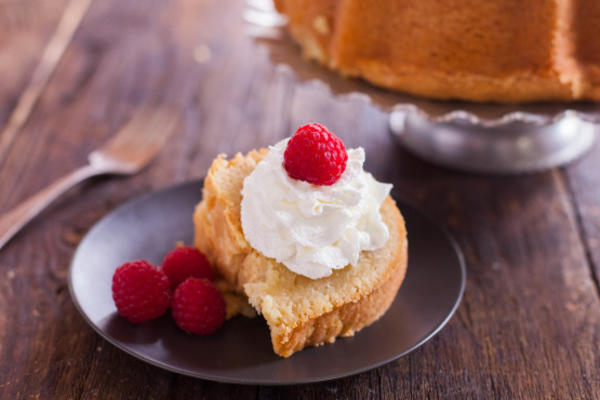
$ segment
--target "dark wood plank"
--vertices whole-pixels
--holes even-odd
[[[16,137],[20,132],[34,110],[40,97],[58,65],[73,36],[89,9],[92,0],[70,0],[64,9],[54,31],[45,45],[38,62],[27,83],[23,88],[0,134],[0,163],[3,162]]]
[[[599,300],[589,266],[593,234],[582,240],[572,193],[587,193],[579,187],[598,182],[592,177],[582,178],[569,168],[567,178],[557,171],[522,177],[498,178],[463,174],[433,167],[394,147],[388,134],[386,115],[360,103],[341,101],[315,89],[297,85],[290,77],[275,73],[265,54],[257,50],[245,36],[239,16],[243,1],[230,2],[226,7],[215,1],[153,0],[142,3],[107,0],[95,2],[34,113],[15,143],[0,173],[0,194],[0,213],[85,161],[85,155],[112,134],[142,102],[162,102],[179,106],[184,114],[176,135],[149,169],[131,179],[101,178],[75,189],[43,214],[0,253],[0,335],[0,398],[99,398],[103,399],[162,398],[301,398],[314,399],[445,398],[594,398],[600,391],[599,351],[600,317]],[[367,152],[367,168],[382,180],[392,182],[409,202],[414,202],[452,231],[466,254],[469,276],[464,302],[448,326],[434,339],[408,357],[373,371],[328,383],[287,387],[255,387],[217,384],[171,374],[138,361],[101,340],[78,315],[65,288],[68,263],[81,235],[99,218],[123,201],[162,186],[202,176],[217,152],[233,153],[271,144],[290,134],[299,123],[318,120],[337,132],[351,148],[362,144]],[[582,204],[597,205],[598,197],[592,193],[576,199]],[[593,168],[592,154],[581,163]]]
[[[580,234],[585,246],[586,254],[591,268],[590,273],[597,289],[600,295],[600,175],[598,172],[600,169],[600,139],[595,144],[595,145],[587,156],[567,167],[564,172],[567,187],[571,195],[575,206],[575,210],[580,230]]]
[[[66,289],[66,277],[69,260],[80,237],[97,219],[127,196],[147,188],[147,183],[140,181],[134,184],[121,179],[112,187],[101,187],[99,192],[75,190],[40,219],[41,224],[24,233],[26,240],[13,242],[0,256],[1,269],[9,279],[2,279],[1,316],[2,347],[0,357],[3,361],[0,371],[0,398],[80,398],[85,393],[84,398],[164,398],[173,376],[136,360],[109,346],[92,333],[75,310]],[[77,43],[70,49],[68,58],[57,72],[29,122],[13,144],[13,148],[0,173],[1,186],[14,188],[1,192],[0,206],[5,210],[50,181],[83,163],[87,152],[101,142],[126,120],[131,110],[145,98],[136,91],[143,89],[147,76],[140,75],[134,84],[135,74],[124,74],[120,60],[146,64],[160,33],[150,31],[155,25],[152,18],[160,18],[158,2],[151,9],[113,6],[121,11],[121,21],[113,19],[102,2],[98,1],[87,32],[82,32]],[[100,76],[101,81],[94,81],[95,72],[102,60],[107,60],[107,76]],[[139,43],[148,43],[139,53],[131,52]],[[96,91],[86,92],[88,85],[95,85]],[[105,52],[120,48],[105,58]],[[77,200],[83,192],[88,199]],[[122,366],[113,370],[111,363]],[[110,192],[124,194],[111,197]],[[74,203],[85,207],[69,207]],[[156,57],[169,58],[162,54]],[[129,27],[127,32],[121,26]]]
[[[8,116],[12,110],[22,90],[27,83],[33,70],[39,61],[43,50],[47,42],[63,12],[67,0],[56,0],[51,2],[42,0],[7,0],[0,2],[0,75],[2,79],[0,83],[0,126],[4,125]]]
[[[242,114],[236,119],[227,118],[235,110],[228,105],[231,96],[235,96],[240,110],[250,89],[263,95],[261,87],[252,82],[252,70],[235,76],[241,84],[228,93],[217,86],[212,87],[212,98],[198,99],[204,85],[223,70],[216,62],[204,73],[203,60],[193,56],[207,47],[206,40],[214,40],[214,50],[227,64],[224,71],[233,74],[241,71],[237,60],[227,59],[226,37],[215,39],[207,35],[218,31],[220,14],[225,15],[227,9],[213,8],[207,22],[214,21],[214,25],[198,23],[207,9],[193,1],[158,1],[143,4],[96,2],[42,98],[35,113],[13,144],[13,148],[0,173],[0,185],[16,189],[0,193],[0,207],[7,210],[21,199],[84,162],[86,154],[113,133],[131,114],[135,107],[144,102],[165,103],[182,106],[183,121],[178,138],[169,145],[152,167],[134,179],[98,180],[73,191],[35,222],[18,238],[1,255],[0,265],[9,273],[8,290],[1,295],[3,303],[9,304],[24,291],[36,293],[5,314],[6,321],[22,320],[16,330],[7,322],[2,325],[9,336],[0,358],[10,361],[11,367],[0,370],[0,397],[19,397],[26,390],[43,398],[163,398],[168,395],[188,399],[190,393],[210,393],[218,397],[228,397],[228,393],[236,393],[236,398],[255,396],[255,388],[237,388],[179,377],[137,361],[99,339],[77,313],[68,296],[65,279],[69,260],[80,237],[95,221],[121,201],[151,189],[203,174],[218,149],[202,146],[198,131],[204,112],[212,110],[221,119],[243,122]],[[189,168],[188,160],[201,153],[206,154],[199,168]],[[208,132],[221,139],[225,124],[218,123]],[[49,305],[42,311],[29,312],[41,301]],[[23,253],[32,254],[32,260],[22,260]],[[202,110],[194,103],[208,101]],[[244,131],[248,127],[239,125],[239,130]],[[238,16],[227,14],[232,21]]]
[[[551,398],[593,398],[600,388],[599,357],[596,344],[600,338],[600,321],[599,302],[577,230],[576,219],[561,175],[557,171],[521,177],[489,177],[457,173],[428,165],[395,148],[387,136],[385,115],[355,103],[344,103],[325,97],[313,89],[297,88],[292,109],[292,127],[312,118],[322,121],[341,135],[349,145],[361,144],[366,147],[368,169],[381,179],[391,181],[409,201],[419,205],[454,233],[465,253],[469,275],[464,303],[450,324],[432,341],[409,356],[371,373],[355,391],[366,398],[365,385],[376,392],[376,396],[396,395],[400,398]],[[329,393],[326,384],[302,387],[302,393],[308,397],[343,398],[339,391],[353,386],[346,381],[335,393]],[[290,394],[289,389],[270,389],[266,398],[282,398]]]

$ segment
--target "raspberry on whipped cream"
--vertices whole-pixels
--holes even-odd
[[[243,232],[250,245],[267,257],[273,258],[294,272],[312,279],[317,279],[331,275],[332,271],[357,262],[361,251],[377,249],[384,246],[389,237],[389,232],[380,215],[380,206],[391,190],[392,185],[378,182],[368,173],[363,170],[365,155],[363,148],[349,149],[346,168],[337,182],[328,186],[319,186],[289,177],[284,167],[284,154],[289,138],[271,147],[267,155],[245,179],[242,192],[241,219]]]
[[[325,127],[317,123],[311,123],[299,127],[296,132],[288,141],[284,155],[284,167],[290,177],[317,185],[332,185],[339,179],[345,170],[348,156],[343,141]]]

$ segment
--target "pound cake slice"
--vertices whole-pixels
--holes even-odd
[[[334,342],[337,336],[352,336],[355,332],[377,320],[390,306],[405,276],[407,261],[407,242],[404,220],[391,197],[386,198],[380,209],[382,219],[389,229],[389,238],[384,246],[376,250],[361,252],[357,264],[334,270],[331,275],[318,279],[311,279],[293,272],[285,266],[255,250],[245,238],[241,222],[241,194],[244,180],[268,152],[267,148],[244,155],[238,154],[229,161],[221,154],[213,163],[204,182],[203,199],[196,208],[194,216],[195,232],[195,246],[205,254],[216,270],[237,292],[247,296],[250,304],[263,316],[269,326],[274,351],[280,356],[287,357],[304,348]]]

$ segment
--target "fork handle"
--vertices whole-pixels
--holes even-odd
[[[0,249],[18,232],[58,197],[77,184],[90,177],[104,173],[105,171],[97,167],[90,165],[86,165],[61,178],[26,200],[21,204],[4,215],[0,217]]]

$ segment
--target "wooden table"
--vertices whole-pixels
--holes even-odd
[[[338,398],[458,398],[591,399],[600,397],[600,145],[571,166],[519,177],[490,177],[454,172],[427,164],[391,144],[386,115],[357,101],[342,101],[276,72],[266,56],[245,35],[240,16],[244,1],[192,0],[94,0],[46,85],[34,72],[45,59],[42,55],[66,9],[71,13],[88,0],[4,0],[0,4],[0,124],[5,128],[0,137],[0,213],[8,210],[50,182],[84,163],[87,153],[105,141],[143,103],[167,104],[179,107],[183,115],[176,134],[154,163],[135,178],[98,178],[80,186],[54,204],[0,252],[0,399],[150,399],[233,398],[237,399]],[[467,257],[468,281],[464,301],[449,324],[432,340],[408,356],[370,372],[328,383],[288,387],[259,387],[218,384],[169,373],[141,362],[103,341],[81,318],[69,297],[66,280],[69,262],[82,235],[101,217],[125,201],[152,190],[203,176],[213,157],[220,152],[232,153],[275,143],[306,121],[320,121],[339,134],[349,147],[364,146],[367,154],[366,168],[382,181],[392,182],[408,201],[417,204],[454,234]],[[30,80],[42,93],[21,127],[7,129],[9,119]]]

